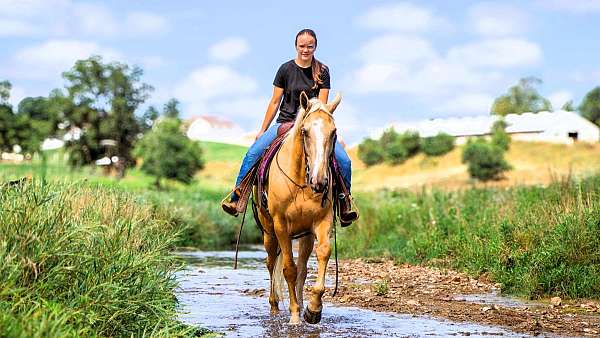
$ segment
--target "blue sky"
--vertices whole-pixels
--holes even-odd
[[[336,113],[338,129],[346,140],[353,143],[391,122],[438,117],[488,114],[492,100],[523,76],[536,76],[544,81],[539,90],[558,108],[570,98],[578,104],[587,91],[600,84],[600,0],[496,1],[301,1],[103,1],[43,0],[0,0],[0,80],[7,79],[13,83],[12,102],[16,103],[25,96],[47,95],[51,89],[64,86],[60,73],[72,66],[76,59],[99,53],[105,58],[139,65],[146,71],[142,80],[156,87],[148,103],[162,106],[171,96],[181,100],[184,117],[212,114],[236,122],[247,131],[258,130],[272,90],[272,80],[279,65],[295,56],[293,40],[297,30],[308,27],[317,31],[319,42],[316,56],[331,68],[333,91],[343,91],[344,98]]]

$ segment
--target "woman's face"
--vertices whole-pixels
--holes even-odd
[[[298,37],[296,45],[297,55],[298,59],[307,62],[311,62],[316,48],[316,42],[314,38],[308,34],[303,34]]]

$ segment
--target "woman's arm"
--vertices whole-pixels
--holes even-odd
[[[322,88],[319,90],[319,94],[318,96],[319,100],[325,104],[327,104],[328,100],[329,91],[331,91],[328,89]]]
[[[272,121],[275,116],[280,104],[283,93],[283,88],[278,87],[274,86],[271,100],[269,102],[265,115],[261,128],[257,134],[256,139],[258,139],[268,128]]]

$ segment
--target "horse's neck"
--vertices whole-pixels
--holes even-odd
[[[282,168],[286,171],[287,175],[291,177],[296,183],[304,182],[305,176],[305,158],[301,135],[296,128],[291,128],[289,137],[285,139],[281,147],[280,152],[281,158],[286,160],[282,164]]]

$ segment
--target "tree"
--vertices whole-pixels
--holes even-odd
[[[552,109],[550,102],[539,94],[535,86],[543,83],[540,79],[533,77],[529,77],[520,79],[517,85],[513,86],[508,89],[508,93],[496,98],[491,109],[491,113],[496,115],[505,116],[509,114],[521,114],[527,112],[531,112],[548,111]]]
[[[10,92],[12,88],[12,84],[8,81],[6,80],[4,81],[0,81],[0,104],[5,104],[7,103],[9,98],[10,98]]]
[[[157,119],[160,115],[159,111],[153,106],[149,106],[142,116],[140,123],[144,132],[152,128],[153,125]]]
[[[368,166],[378,164],[384,161],[384,154],[383,150],[377,141],[367,137],[364,141],[359,144],[358,149],[358,158]]]
[[[432,137],[426,137],[421,140],[421,144],[420,148],[426,155],[431,156],[440,156],[445,154],[451,151],[454,147],[454,137],[448,134],[444,133],[439,133]]]
[[[12,87],[11,83],[8,81],[1,81],[0,84],[0,152],[5,151],[12,151],[13,146],[15,144],[15,137],[16,137],[14,128],[15,120],[15,116],[13,112],[13,107],[8,102],[10,95],[10,91]]]
[[[68,82],[67,89],[72,105],[66,112],[66,118],[72,130],[81,130],[79,139],[67,142],[67,148],[70,153],[71,165],[79,165],[90,164],[97,159],[105,156],[110,157],[117,156],[118,160],[116,164],[117,171],[122,178],[126,168],[134,164],[131,152],[143,129],[138,118],[134,114],[136,109],[148,98],[148,94],[153,88],[147,84],[141,82],[142,70],[137,67],[130,67],[124,63],[114,62],[105,64],[100,56],[94,56],[87,59],[77,61],[72,69],[62,74]]]
[[[134,155],[142,159],[141,170],[156,178],[155,185],[160,189],[160,182],[161,178],[170,178],[187,184],[191,182],[195,173],[204,167],[204,162],[202,158],[202,150],[198,143],[187,138],[182,130],[181,121],[171,118],[166,118],[155,124],[150,132],[146,133],[138,143],[134,151]]]
[[[590,121],[600,127],[600,86],[596,87],[586,94],[579,108],[581,115]]]
[[[508,150],[510,146],[511,138],[506,131],[506,128],[508,125],[504,119],[497,119],[493,124],[491,128],[492,135],[491,142],[494,145],[498,147],[504,151]]]
[[[503,173],[511,168],[504,158],[504,150],[493,144],[483,139],[479,139],[474,141],[469,140],[463,151],[462,162],[468,164],[468,171],[471,177],[475,178],[482,181],[496,180],[501,178]]]
[[[179,102],[176,98],[172,98],[164,105],[163,110],[163,116],[167,117],[168,118],[179,118],[180,113],[179,108]]]
[[[573,100],[568,100],[570,101],[565,102],[561,108],[561,110],[568,111],[572,112],[576,110],[574,106]]]

